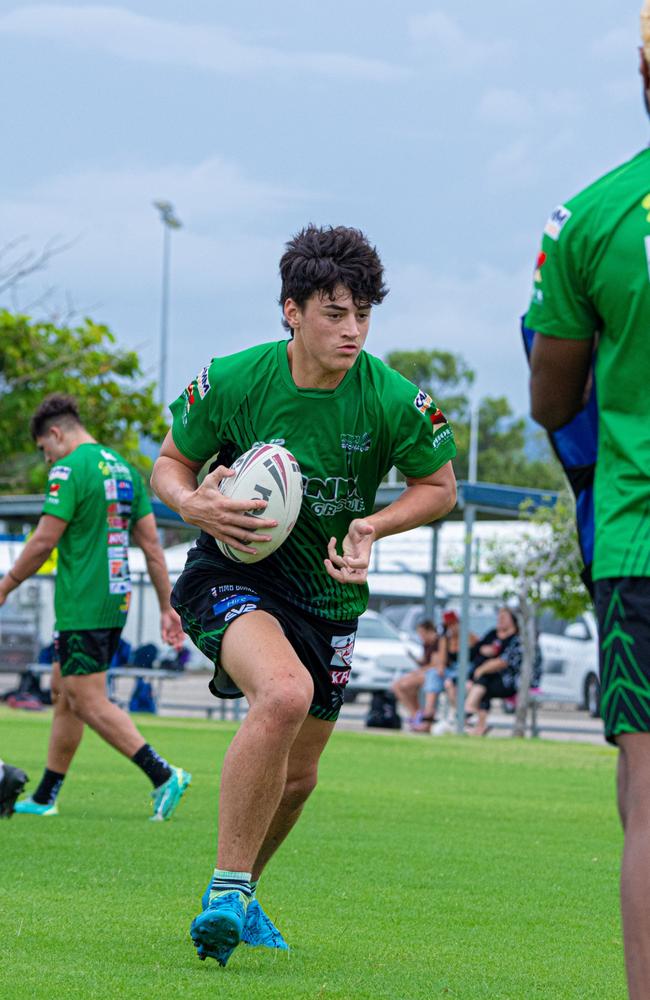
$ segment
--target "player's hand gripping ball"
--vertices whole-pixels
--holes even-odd
[[[219,489],[225,497],[236,500],[266,500],[267,508],[249,511],[251,517],[259,516],[278,521],[277,526],[263,531],[272,537],[270,541],[254,541],[256,551],[249,554],[232,548],[226,542],[215,540],[221,553],[236,562],[253,563],[265,558],[281,546],[293,529],[301,507],[303,491],[302,476],[297,460],[282,446],[260,443],[241,455],[232,465],[235,476],[224,478],[219,485]]]

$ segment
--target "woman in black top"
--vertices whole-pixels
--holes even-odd
[[[484,735],[488,732],[487,718],[492,698],[507,698],[516,694],[521,666],[522,651],[518,625],[514,612],[506,607],[501,607],[498,612],[496,629],[490,631],[481,639],[473,664],[472,682],[466,702],[466,710],[468,714],[478,713],[478,722],[473,731],[473,735]]]

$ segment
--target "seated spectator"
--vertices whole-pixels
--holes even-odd
[[[429,733],[435,720],[435,712],[439,696],[444,690],[452,707],[456,706],[456,688],[458,677],[458,660],[460,648],[460,621],[456,612],[452,610],[444,611],[442,618],[443,629],[433,661],[433,666],[426,671],[423,689],[425,696],[424,712],[420,720],[412,725],[413,732]],[[477,642],[476,634],[469,632],[469,644],[472,648]]]
[[[478,650],[473,662],[472,678],[466,702],[466,712],[468,716],[478,712],[478,722],[472,733],[478,736],[486,735],[489,730],[487,720],[492,698],[507,698],[516,694],[521,666],[522,651],[517,620],[513,611],[505,606],[498,609],[496,629],[491,630],[482,637],[478,645]]]
[[[423,686],[427,670],[433,667],[433,657],[437,650],[439,638],[433,621],[427,619],[420,622],[417,626],[417,632],[423,646],[422,656],[416,660],[417,668],[396,680],[391,687],[393,693],[401,704],[403,704],[409,714],[408,722],[412,725],[417,725],[421,720],[420,705],[420,692]]]

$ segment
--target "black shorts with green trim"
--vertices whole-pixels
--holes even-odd
[[[258,610],[264,610],[278,621],[287,639],[310,674],[314,687],[314,696],[308,714],[325,721],[336,722],[343,702],[344,690],[350,676],[350,667],[358,619],[336,622],[321,618],[301,609],[272,593],[272,579],[267,590],[247,583],[246,571],[233,563],[233,568],[212,565],[195,550],[191,550],[182,573],[172,590],[171,603],[181,618],[184,630],[203,654],[215,664],[215,672],[209,686],[213,695],[222,698],[242,698],[242,693],[223,668],[220,661],[220,652],[223,636],[229,625],[243,615]]]
[[[601,704],[601,714],[604,721],[606,739],[615,744],[618,736],[628,733],[650,733],[650,577],[622,577],[595,580],[595,604],[599,628]]]
[[[115,655],[121,636],[122,627],[79,630],[61,630],[54,636],[55,658],[60,664],[62,676],[81,676],[106,671]]]

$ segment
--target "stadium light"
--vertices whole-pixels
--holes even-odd
[[[155,200],[152,205],[158,210],[163,227],[163,251],[162,274],[161,303],[160,347],[159,368],[159,401],[164,408],[166,401],[166,388],[168,325],[169,290],[170,276],[170,233],[172,229],[182,229],[182,223],[176,215],[172,204],[165,200]]]

